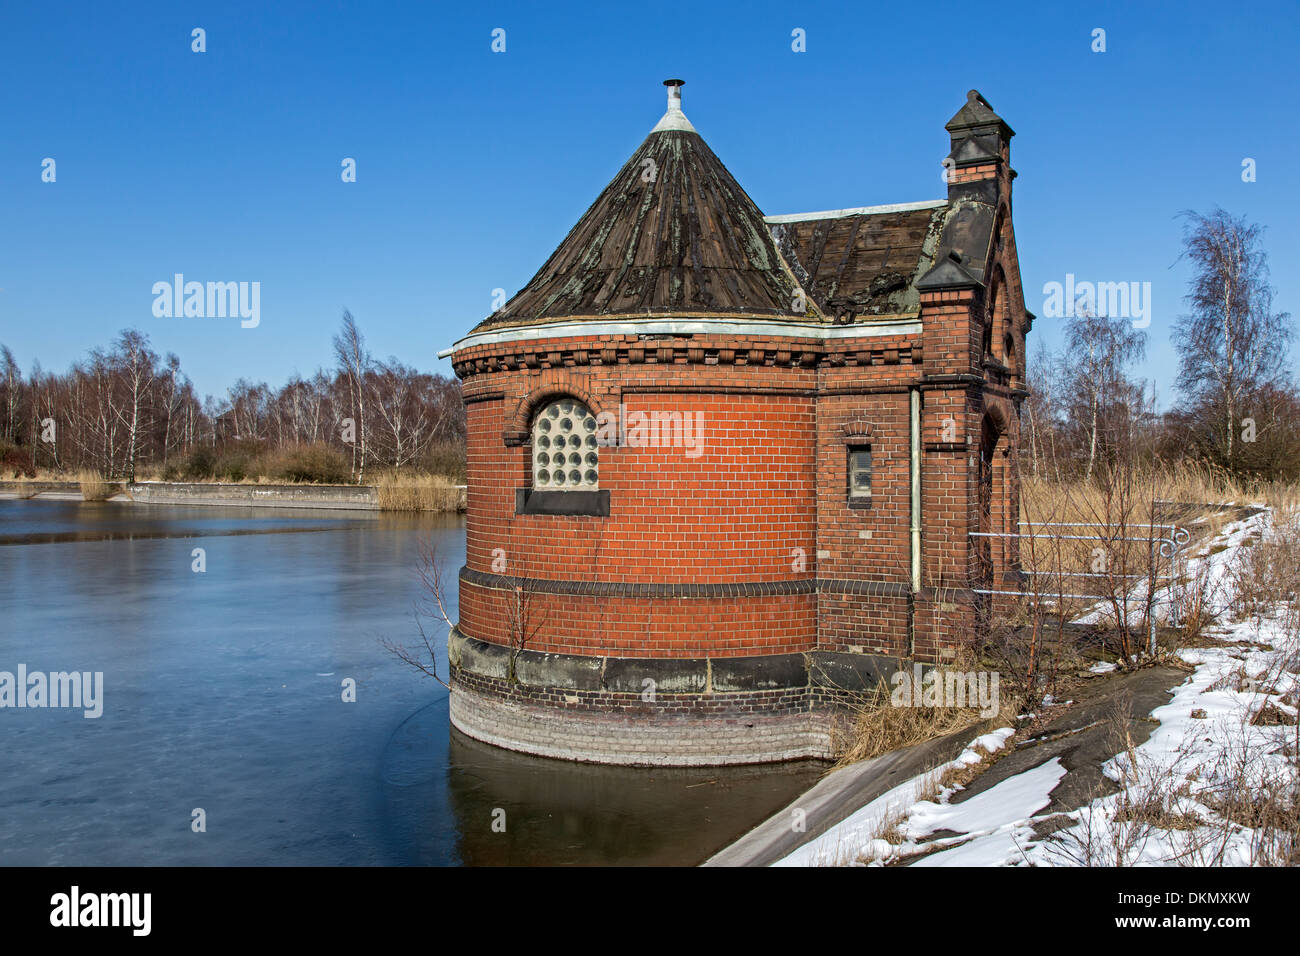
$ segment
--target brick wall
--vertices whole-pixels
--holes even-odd
[[[624,651],[651,656],[738,655],[806,650],[819,645],[902,655],[907,649],[910,503],[908,393],[921,372],[921,347],[915,336],[893,335],[834,341],[777,339],[750,343],[717,335],[661,340],[651,347],[631,335],[480,346],[457,353],[457,370],[466,376],[470,484],[467,567],[479,581],[461,581],[461,612],[464,631],[485,640],[509,640],[511,595],[503,583],[483,583],[481,575],[497,574],[530,580],[528,648],[573,653]],[[702,448],[693,458],[681,447],[624,447],[600,449],[600,487],[611,493],[608,518],[515,514],[515,489],[529,484],[531,446],[525,442],[533,409],[562,394],[576,396],[595,411],[702,415]],[[872,449],[874,478],[871,508],[851,509],[847,500],[847,449],[867,436]],[[771,585],[779,592],[683,596],[618,593],[619,586],[687,584],[720,589],[733,585]],[[891,592],[818,597],[814,583],[819,577],[836,582],[886,582]],[[564,582],[587,582],[605,594],[548,593]]]
[[[524,629],[528,649],[569,653],[624,653],[650,657],[739,656],[820,648],[937,660],[973,635],[975,608],[970,596],[955,593],[972,586],[971,532],[986,526],[978,509],[979,442],[986,413],[997,413],[1001,432],[994,470],[994,527],[1011,527],[1019,492],[1008,450],[1016,444],[1015,374],[983,367],[984,298],[968,290],[923,295],[920,333],[826,340],[778,337],[593,335],[474,345],[454,355],[467,403],[469,485],[466,577],[461,582],[462,628],[482,640],[517,644]],[[595,413],[700,416],[699,453],[678,445],[600,448],[600,488],[611,496],[607,517],[516,514],[515,491],[531,485],[531,422],[534,411],[560,395],[576,397]],[[921,394],[922,591],[913,594],[911,578],[910,400],[914,389]],[[847,450],[862,444],[872,451],[873,491],[869,507],[849,506]],[[527,591],[527,614],[512,611],[520,602],[514,584]]]

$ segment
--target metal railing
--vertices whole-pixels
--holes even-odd
[[[1106,546],[1121,544],[1150,544],[1149,565],[1143,570],[1134,572],[1043,570],[1016,568],[1019,574],[1035,578],[1052,576],[1058,580],[1103,578],[1118,584],[1110,593],[1072,593],[1035,587],[1033,591],[976,588],[971,591],[981,595],[1023,597],[1060,601],[1065,600],[1122,601],[1122,615],[1127,622],[1131,590],[1142,580],[1148,581],[1145,599],[1149,654],[1156,653],[1156,629],[1155,602],[1158,591],[1167,590],[1170,596],[1169,624],[1179,627],[1175,590],[1184,557],[1183,550],[1191,538],[1190,530],[1174,524],[1125,523],[1115,531],[1143,529],[1151,533],[1140,537],[1123,534],[1084,534],[1042,533],[1047,529],[1071,529],[1096,528],[1110,530],[1112,526],[1101,522],[1019,522],[1018,527],[1031,527],[1031,532],[970,532],[971,539],[1036,540],[1044,537],[1056,542],[1067,541],[1097,542]],[[1166,570],[1161,573],[1162,561]]]

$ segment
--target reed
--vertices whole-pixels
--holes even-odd
[[[376,479],[376,488],[380,511],[414,512],[427,511],[444,512],[459,510],[460,492],[446,476],[423,474],[406,474],[390,471],[379,473]]]
[[[85,501],[104,501],[116,494],[116,489],[97,472],[87,469],[77,473],[77,478],[82,496]]]

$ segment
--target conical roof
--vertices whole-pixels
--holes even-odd
[[[474,330],[540,324],[558,319],[630,315],[738,314],[806,321],[820,317],[815,304],[800,293],[798,283],[779,253],[761,212],[680,111],[680,81],[669,81],[669,110],[527,285]]]

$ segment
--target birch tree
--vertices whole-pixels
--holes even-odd
[[[1273,290],[1268,281],[1267,257],[1262,247],[1263,228],[1217,208],[1208,216],[1185,211],[1184,253],[1194,269],[1189,292],[1185,298],[1190,311],[1179,317],[1174,328],[1174,343],[1180,354],[1178,388],[1196,409],[1194,440],[1231,471],[1240,464],[1242,420],[1252,418],[1248,406],[1257,396],[1287,385],[1287,355],[1293,331],[1289,315],[1272,311]]]
[[[1137,386],[1128,376],[1129,367],[1145,355],[1145,333],[1133,328],[1131,320],[1098,315],[1089,310],[1084,310],[1068,322],[1065,362],[1066,387],[1071,397],[1069,413],[1076,430],[1081,431],[1086,459],[1084,480],[1091,480],[1100,452],[1112,449],[1117,441],[1131,432]]]
[[[364,340],[350,312],[344,310],[340,332],[334,336],[333,344],[340,371],[347,379],[351,403],[355,410],[354,420],[357,440],[354,444],[353,467],[357,484],[363,484],[367,452],[366,403],[366,376],[371,364],[370,355],[365,351]]]

